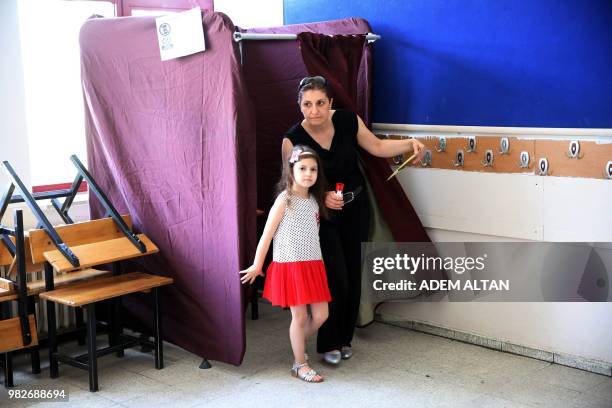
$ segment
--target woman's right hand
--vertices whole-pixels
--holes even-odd
[[[330,209],[335,210],[342,210],[343,204],[344,206],[344,201],[342,195],[338,195],[335,191],[329,191],[325,193],[325,206]]]

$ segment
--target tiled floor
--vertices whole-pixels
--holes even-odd
[[[199,370],[200,358],[170,344],[165,345],[165,369],[155,370],[152,355],[129,349],[122,360],[109,355],[99,360],[100,392],[89,393],[86,372],[62,364],[60,379],[50,380],[45,366],[40,376],[27,375],[28,362],[24,358],[16,359],[16,387],[30,389],[67,388],[71,399],[66,403],[19,404],[6,399],[6,390],[0,387],[0,404],[1,408],[14,406],[87,407],[293,407],[484,407],[612,407],[612,378],[483,348],[391,326],[376,323],[364,329],[358,329],[354,343],[355,356],[338,367],[327,367],[312,355],[313,365],[325,374],[326,380],[323,384],[307,384],[290,377],[289,372],[292,358],[287,333],[290,314],[262,304],[260,321],[247,320],[247,350],[243,364],[239,367],[212,361],[213,369]]]

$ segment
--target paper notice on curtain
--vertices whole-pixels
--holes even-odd
[[[162,62],[168,60],[197,53],[205,50],[205,46],[202,21],[201,12],[199,8],[195,8],[184,12],[163,16],[156,18],[156,22],[157,34],[161,58]]]

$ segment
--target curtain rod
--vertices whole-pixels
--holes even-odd
[[[297,34],[272,34],[250,33],[234,32],[233,36],[234,42],[239,42],[243,40],[293,40],[297,39]],[[381,36],[376,34],[370,33],[366,33],[366,39],[370,42],[374,42],[381,39]]]

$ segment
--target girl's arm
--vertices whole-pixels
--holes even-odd
[[[375,136],[365,125],[362,119],[357,114],[358,124],[357,139],[359,145],[371,154],[378,157],[387,158],[402,154],[409,151],[414,152],[417,156],[417,161],[421,160],[425,154],[424,145],[416,139],[412,139],[392,140],[388,139],[382,140]]]
[[[269,213],[264,230],[257,247],[254,262],[250,267],[240,272],[240,274],[245,274],[241,279],[241,283],[253,283],[257,276],[263,275],[262,270],[266,254],[268,253],[270,243],[282,218],[286,207],[286,203],[283,195],[278,196]]]

